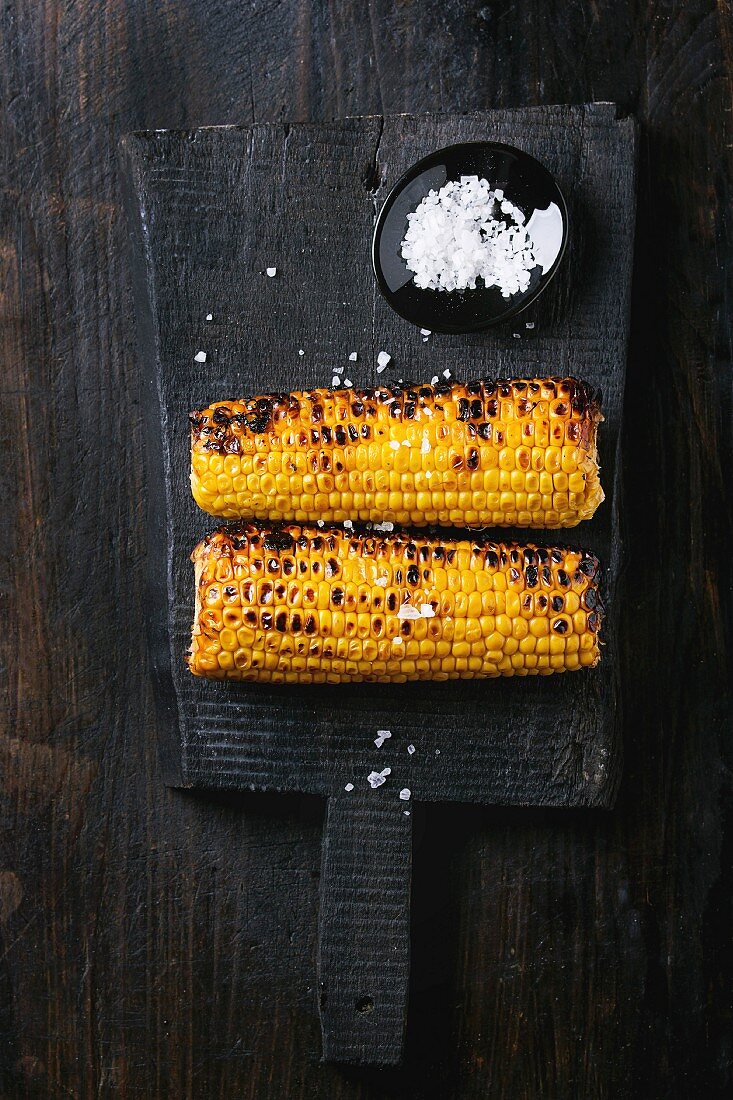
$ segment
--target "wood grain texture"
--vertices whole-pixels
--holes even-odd
[[[610,805],[618,787],[621,757],[614,591],[620,566],[618,452],[628,336],[628,309],[635,206],[635,133],[631,119],[619,120],[612,104],[456,115],[364,118],[318,126],[296,125],[135,134],[124,139],[129,215],[137,255],[135,283],[142,325],[141,370],[147,386],[150,614],[154,627],[153,658],[163,700],[161,727],[166,761],[181,752],[180,773],[172,778],[183,785],[294,790],[329,795],[350,780],[365,783],[377,728],[393,728],[386,761],[409,782],[416,798],[530,805]],[[592,521],[571,532],[530,532],[536,542],[566,541],[592,550],[602,562],[609,605],[601,667],[578,676],[520,681],[310,687],[216,683],[193,679],[182,661],[193,617],[192,547],[215,524],[191,498],[189,410],[226,397],[323,385],[355,349],[360,359],[347,370],[356,387],[378,385],[376,359],[380,348],[389,348],[394,360],[383,377],[427,380],[449,368],[458,379],[574,373],[602,391],[604,418],[598,441],[607,500]],[[376,290],[369,260],[375,217],[386,191],[424,151],[482,136],[514,144],[541,158],[555,175],[569,200],[572,245],[552,287],[521,320],[490,333],[422,341],[419,331],[393,314]],[[406,743],[414,742],[418,752],[406,758]],[[206,363],[193,361],[205,343]]]
[[[87,1097],[446,1098],[727,1096],[731,1090],[733,802],[731,798],[731,331],[731,116],[733,45],[729,5],[711,0],[603,0],[557,4],[523,0],[339,3],[201,0],[2,0],[0,85],[3,523],[0,845],[0,1093],[10,1098]],[[142,393],[136,363],[116,149],[120,134],[145,127],[316,121],[381,112],[456,111],[613,99],[642,120],[637,239],[624,447],[626,565],[621,642],[626,770],[614,814],[432,806],[415,812],[411,1026],[404,1069],[376,1074],[321,1065],[314,970],[322,813],[318,799],[287,795],[194,797],[165,789],[155,745],[156,717],[143,637],[145,624]]]

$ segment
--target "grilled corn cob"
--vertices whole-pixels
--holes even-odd
[[[231,531],[217,530],[195,548],[196,608],[188,666],[195,675],[219,679],[309,684],[360,681],[394,682],[546,674],[596,665],[599,659],[598,632],[603,614],[598,585],[599,565],[588,552],[497,543],[482,539],[447,541],[406,534],[349,533],[337,528],[242,526]]]
[[[504,526],[566,528],[592,516],[603,497],[597,464],[596,432],[601,416],[597,400],[589,385],[571,378],[540,378],[509,381],[386,386],[373,390],[319,389],[303,393],[270,394],[248,400],[219,402],[192,414],[192,495],[204,510],[218,517],[302,521],[388,520],[405,525]]]

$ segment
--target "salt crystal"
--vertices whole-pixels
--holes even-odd
[[[206,315],[206,321],[212,321],[213,319],[213,315],[210,313]]]
[[[409,448],[411,445],[410,441],[406,439],[404,439],[401,444],[402,446],[407,447]]]
[[[399,798],[404,801],[409,801],[411,796],[411,792],[409,788],[403,788],[399,793]]]
[[[400,450],[400,442],[396,440],[392,440],[390,443],[390,448],[396,451]]]
[[[352,521],[347,519],[343,521],[343,524],[344,528],[348,529],[352,529],[353,527],[353,523]]]
[[[341,380],[339,376],[335,374],[332,378],[332,382],[331,383],[332,387],[335,387],[339,385]]]
[[[347,388],[351,388],[353,387],[353,383],[350,379],[346,378],[344,380],[344,384]]]
[[[535,328],[535,323],[533,322],[526,322],[525,327],[526,329],[530,330]]]
[[[443,373],[443,377],[448,380],[451,376],[451,372],[450,369],[446,369]]]
[[[275,276],[277,272],[277,268],[275,267],[267,267],[266,272],[267,276],[271,278]]]
[[[319,520],[317,521],[317,525],[319,528],[323,528],[325,525],[324,521],[323,520]]]
[[[344,370],[344,365],[339,365],[341,366],[335,366],[333,369],[335,374],[339,375],[343,374]]]
[[[392,644],[395,645],[403,645],[403,640],[401,637],[397,636],[392,639]]]
[[[352,783],[347,783],[344,788],[345,791],[349,792],[354,790],[354,784]]]
[[[388,583],[388,577],[380,577],[376,579],[375,584],[380,587],[387,587]]]
[[[398,610],[397,617],[400,619],[418,620],[422,617],[420,611],[415,607],[409,604],[402,604]]]
[[[525,214],[508,200],[501,189],[492,191],[487,179],[467,175],[458,181],[449,181],[437,191],[431,191],[407,217],[408,226],[401,244],[401,254],[417,288],[448,292],[475,288],[480,280],[485,287],[496,286],[505,299],[528,289],[532,268],[538,266],[533,243],[525,224]]]
[[[439,380],[437,375],[436,375],[431,378],[431,384],[433,385],[437,384]]]
[[[374,742],[377,748],[381,748],[384,743],[387,739],[391,738],[391,731],[387,730],[377,730],[377,736]]]
[[[355,351],[350,353],[348,357],[350,362],[356,362],[358,357],[357,351],[356,353]]]
[[[425,454],[429,453],[431,448],[429,440],[427,437],[423,437],[421,445],[421,453]]]
[[[415,753],[415,745],[412,744],[408,745],[407,750],[408,754],[411,755]]]
[[[435,611],[430,603],[424,603],[420,605],[420,613],[423,618],[430,618],[435,617]]]
[[[420,333],[425,337],[427,337],[431,335],[431,330],[429,330],[425,328],[421,328]]]
[[[394,528],[394,524],[389,521],[383,521],[382,523],[374,524],[373,530],[383,532],[391,532]]]
[[[196,362],[201,363],[206,362],[207,354],[203,351],[199,351],[195,354],[194,358]]]
[[[385,783],[387,776],[391,774],[391,768],[386,768],[381,772],[372,771],[367,778],[370,785],[374,790]]]
[[[521,337],[520,333],[512,333],[513,337],[517,339],[520,339]]]
[[[391,360],[392,356],[385,351],[379,351],[377,358],[377,365],[380,370],[384,370]]]
[[[405,816],[410,816],[411,814],[409,810],[408,810],[403,811],[403,812]]]
[[[304,349],[299,349],[298,353],[300,357],[301,356],[304,356]]]

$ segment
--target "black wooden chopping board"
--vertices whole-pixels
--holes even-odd
[[[621,769],[614,593],[620,560],[618,464],[634,221],[635,130],[632,120],[619,118],[610,104],[452,115],[353,118],[329,124],[146,132],[127,136],[122,145],[140,332],[147,440],[151,652],[156,674],[162,750],[170,783],[183,786],[295,790],[321,794],[330,800],[324,844],[320,926],[320,1007],[327,1058],[388,1064],[400,1058],[405,1020],[409,961],[410,803],[399,799],[400,789],[409,788],[412,799],[551,806],[610,806]],[[212,683],[191,678],[184,664],[193,612],[192,548],[216,523],[196,507],[189,490],[189,410],[226,397],[328,384],[338,364],[358,388],[394,377],[421,380],[450,369],[454,377],[575,374],[602,389],[604,416],[599,443],[606,500],[593,520],[567,533],[520,532],[518,538],[588,547],[603,561],[608,606],[603,659],[597,670],[546,678],[395,685],[293,686]],[[391,312],[378,294],[369,262],[373,223],[387,189],[416,159],[444,145],[479,138],[517,145],[544,162],[560,183],[569,205],[570,247],[555,282],[530,311],[486,335],[428,337]],[[366,775],[389,766],[388,783],[373,791]],[[376,375],[378,351],[393,355],[389,371]],[[381,749],[373,743],[379,728],[392,731]]]

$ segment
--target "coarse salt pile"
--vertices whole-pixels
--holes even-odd
[[[537,266],[531,239],[524,225],[525,215],[505,197],[501,189],[492,190],[488,180],[475,176],[462,176],[459,181],[448,181],[439,191],[431,190],[414,212],[408,214],[408,228],[401,245],[401,253],[418,288],[445,291],[475,289],[480,278],[487,287],[496,286],[505,299],[528,288],[532,269]]]

